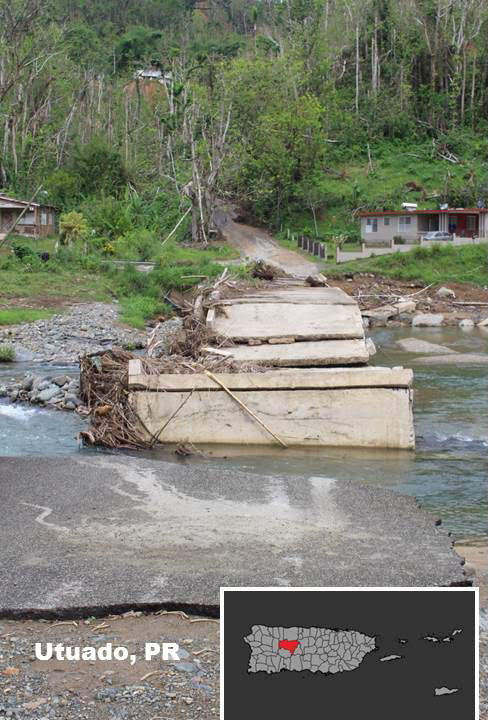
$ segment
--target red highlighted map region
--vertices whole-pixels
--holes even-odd
[[[283,649],[289,651],[292,656],[300,643],[296,640],[291,641],[287,640],[280,640],[278,646],[279,649]]]

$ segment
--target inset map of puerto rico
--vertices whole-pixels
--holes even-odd
[[[430,719],[476,718],[476,593],[473,589],[407,590],[256,590],[242,591],[230,588],[224,591],[224,617],[223,706],[228,718],[263,717],[297,718],[306,706],[308,716],[323,718],[326,707],[331,716],[350,717],[399,718],[426,717]]]

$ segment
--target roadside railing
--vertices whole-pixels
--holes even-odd
[[[297,238],[297,243],[299,248],[305,251],[310,253],[316,257],[325,260],[327,259],[327,248],[326,244],[322,241],[304,236],[305,235],[299,235]]]

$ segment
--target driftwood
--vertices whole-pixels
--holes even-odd
[[[256,367],[250,363],[240,363],[231,358],[209,356],[199,354],[203,341],[207,342],[209,335],[204,326],[193,318],[188,318],[183,333],[177,333],[169,345],[179,353],[156,359],[148,356],[138,356],[133,353],[117,348],[80,357],[80,394],[83,405],[79,410],[80,414],[90,417],[91,423],[89,429],[80,433],[80,439],[86,444],[122,449],[151,449],[160,439],[164,430],[190,397],[190,393],[174,414],[157,433],[153,434],[148,430],[130,402],[130,394],[128,384],[128,373],[129,361],[136,358],[141,361],[144,374],[198,374],[208,370],[227,373],[250,372],[265,372],[267,367]],[[216,336],[212,335],[213,342]]]
[[[488,306],[488,302],[470,301],[455,301],[451,304],[457,305],[466,306]]]

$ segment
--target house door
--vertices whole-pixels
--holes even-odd
[[[466,235],[469,237],[477,237],[479,233],[479,219],[477,215],[466,215]]]
[[[6,231],[10,228],[13,223],[14,219],[13,214],[11,210],[7,210],[3,209],[0,214],[0,228],[2,231]]]
[[[456,233],[461,237],[465,237],[466,235],[466,215],[462,214],[464,215],[458,215],[457,220],[457,229]]]

